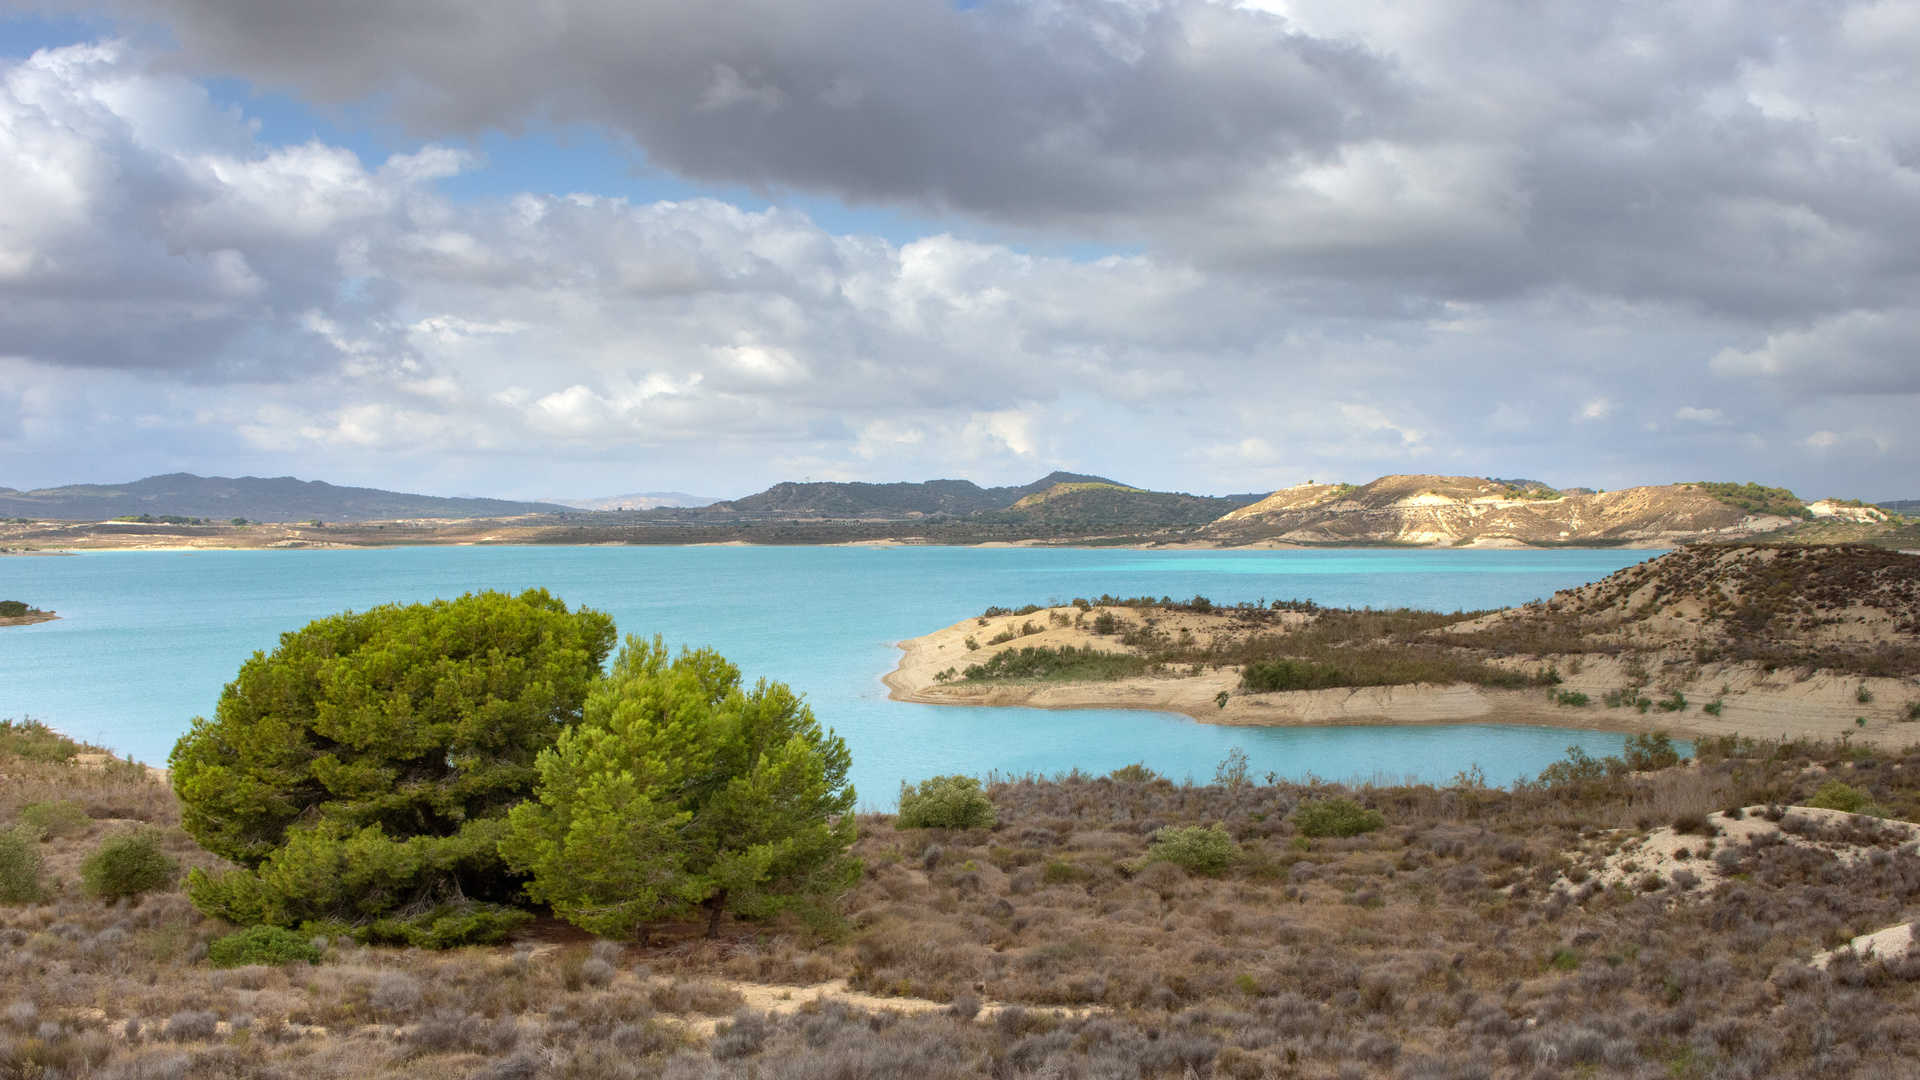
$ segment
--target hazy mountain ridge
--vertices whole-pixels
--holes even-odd
[[[124,484],[81,484],[29,491],[0,488],[0,516],[90,521],[142,514],[275,522],[312,520],[363,521],[415,518],[470,518],[565,512],[568,508],[556,504],[481,498],[450,498],[330,484],[287,477],[203,477],[183,472],[154,476]]]

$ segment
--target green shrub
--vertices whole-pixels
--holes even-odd
[[[1707,704],[1702,706],[1702,711],[1707,714],[1717,717],[1722,714],[1724,707],[1724,701],[1717,699]]]
[[[1560,690],[1556,692],[1554,696],[1555,703],[1561,706],[1574,707],[1583,707],[1589,705],[1591,700],[1588,694],[1577,691]]]
[[[1153,833],[1146,858],[1148,862],[1168,862],[1194,873],[1211,876],[1226,872],[1240,857],[1239,846],[1221,825],[1193,826],[1163,828]]]
[[[407,945],[419,948],[445,949],[461,945],[497,944],[534,918],[530,912],[501,905],[468,902],[442,905],[416,915],[378,919],[355,936],[371,944]]]
[[[1920,721],[1920,700],[1916,700],[1908,704],[1905,711],[1905,720],[1909,722]]]
[[[207,955],[210,964],[218,969],[253,965],[282,966],[298,963],[318,964],[322,953],[305,936],[285,928],[269,926],[254,926],[213,941],[208,947]]]
[[[177,875],[179,863],[160,849],[155,831],[150,829],[135,829],[117,833],[106,838],[81,864],[81,876],[84,889],[91,896],[108,900],[139,896],[144,893],[169,887]]]
[[[16,816],[19,824],[28,828],[43,839],[62,838],[83,834],[91,826],[91,819],[82,805],[69,799],[53,802],[35,802],[22,807]]]
[[[1862,704],[1871,703],[1874,699],[1874,695],[1868,686],[1863,682],[1856,687],[1855,698],[1856,702]]]
[[[1380,813],[1343,798],[1304,801],[1294,812],[1293,817],[1296,828],[1301,835],[1312,837],[1350,837],[1375,831],[1385,826],[1384,818]]]
[[[902,783],[896,827],[901,828],[991,828],[997,821],[997,810],[977,779],[962,774],[930,777],[913,786]]]
[[[26,829],[17,826],[0,830],[0,903],[19,904],[35,902],[43,897],[41,878],[44,864],[34,835]]]
[[[1688,701],[1680,690],[1674,690],[1669,696],[1656,702],[1659,709],[1664,712],[1684,712],[1688,706]]]
[[[26,603],[15,600],[0,601],[0,617],[17,617],[27,614],[30,609]]]
[[[1681,758],[1665,731],[1628,736],[1622,753],[1627,766],[1634,771],[1652,771],[1677,765]]]
[[[1838,780],[1828,780],[1808,802],[1808,806],[1851,813],[1873,814],[1877,811],[1868,792],[1858,789]]]
[[[1124,782],[1148,782],[1159,778],[1159,774],[1148,767],[1142,762],[1138,762],[1115,769],[1109,775],[1114,780]]]

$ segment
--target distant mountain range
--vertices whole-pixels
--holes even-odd
[[[1903,527],[1887,522],[1887,510],[1920,509],[1920,502],[1804,501],[1789,490],[1749,484],[1683,483],[1598,492],[1582,488],[1555,489],[1538,480],[1428,475],[1389,475],[1361,485],[1312,482],[1270,492],[1212,496],[1141,489],[1100,476],[1057,471],[1025,485],[985,487],[957,478],[895,483],[785,482],[740,499],[714,501],[680,492],[646,492],[561,503],[437,497],[282,478],[227,478],[172,474],[119,485],[79,485],[26,492],[0,488],[0,518],[100,521],[126,517],[332,523],[539,516],[525,525],[570,536],[606,529],[603,542],[651,542],[623,530],[655,525],[648,533],[773,539],[764,527],[777,525],[781,542],[832,542],[836,536],[924,536],[947,542],[1096,539],[1133,543],[1194,542],[1211,545],[1528,545],[1679,544],[1701,539],[1731,539],[1836,523],[1870,529]]]
[[[336,485],[292,478],[204,477],[177,472],[118,485],[85,484],[29,491],[0,488],[0,517],[90,521],[142,515],[200,518],[223,522],[236,518],[262,522],[322,521],[339,522],[424,518],[498,517],[563,512],[569,508],[557,504],[480,498],[448,498]]]

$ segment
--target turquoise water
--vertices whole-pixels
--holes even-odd
[[[1085,594],[1207,596],[1218,602],[1302,597],[1332,606],[1411,606],[1449,610],[1505,606],[1597,579],[1654,553],[1616,550],[1496,551],[1357,550],[1253,552],[939,548],[715,547],[488,547],[355,551],[113,552],[64,557],[0,558],[0,599],[17,598],[61,613],[59,622],[0,630],[0,717],[29,717],[143,760],[161,763],[192,717],[211,712],[220,690],[253,651],[272,649],[281,633],[342,609],[537,586],[612,614],[622,633],[664,635],[671,645],[713,645],[753,677],[781,679],[805,694],[822,720],[847,738],[863,807],[890,808],[901,782],[943,773],[1103,772],[1138,760],[1171,777],[1207,780],[1230,747],[1242,747],[1256,776],[1445,780],[1476,763],[1498,784],[1533,775],[1575,743],[1595,754],[1619,752],[1620,735],[1485,725],[1260,729],[1209,726],[1176,715],[1126,710],[1055,711],[927,706],[888,701],[881,680],[898,658],[893,642],[944,626],[994,605],[1060,602]]]

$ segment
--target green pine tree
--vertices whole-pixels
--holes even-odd
[[[810,710],[786,685],[764,681],[743,691],[738,668],[710,650],[687,650],[673,658],[657,636],[651,643],[630,638],[609,674],[587,699],[582,721],[539,756],[536,799],[512,810],[501,852],[512,867],[530,875],[527,892],[566,919],[595,933],[617,937],[644,936],[648,925],[705,906],[711,934],[726,910],[757,918],[832,895],[857,881],[859,865],[846,854],[854,839],[854,792],[847,782],[849,759],[843,740],[822,729]]]

